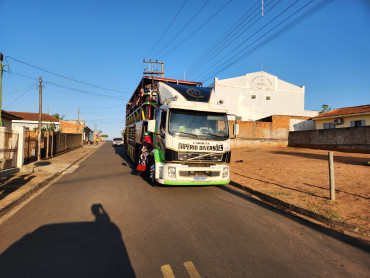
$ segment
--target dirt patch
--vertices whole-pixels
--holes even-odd
[[[335,201],[330,201],[328,163],[328,151],[300,148],[292,148],[233,148],[231,165],[231,180],[298,206],[329,217],[370,228],[370,164],[370,154],[334,152],[334,166],[336,197]]]

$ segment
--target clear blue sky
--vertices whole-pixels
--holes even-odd
[[[16,75],[21,74],[37,79],[40,75],[46,81],[92,93],[90,94],[73,91],[46,83],[43,89],[43,112],[64,114],[67,119],[77,119],[77,110],[91,129],[95,125],[111,138],[119,135],[124,126],[125,103],[136,87],[142,75],[143,66],[142,59],[157,59],[165,62],[165,77],[183,79],[185,70],[186,80],[201,81],[207,85],[212,83],[214,77],[229,78],[261,70],[263,64],[263,70],[297,86],[306,86],[305,110],[319,110],[323,103],[334,108],[370,104],[370,0],[336,0],[273,40],[248,55],[244,55],[265,38],[285,26],[283,22],[264,37],[257,39],[288,17],[287,24],[323,0],[300,0],[284,13],[296,0],[265,0],[265,17],[260,16],[260,0],[188,0],[183,7],[185,0],[131,1],[82,1],[0,0],[1,21],[0,30],[0,50],[3,54],[49,71],[101,87],[117,90],[121,93],[99,89],[78,83],[32,68],[8,58],[5,62],[14,74],[4,73],[3,86],[3,109],[10,111],[38,112],[38,96],[37,81]],[[250,27],[229,45],[221,44],[224,51],[212,50],[216,56],[207,57],[208,64],[201,61],[199,70],[195,72],[194,63],[225,34],[229,34],[235,24],[242,22],[243,15],[251,9],[257,9],[245,22]],[[234,56],[237,61],[224,70],[221,65],[233,61],[233,56],[240,51],[242,56]],[[204,5],[196,16],[191,18]],[[226,41],[231,42],[230,36]]]

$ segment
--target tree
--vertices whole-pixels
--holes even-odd
[[[64,120],[65,116],[66,115],[60,115],[59,113],[55,113],[55,114],[50,115],[61,120]]]
[[[322,110],[318,113],[321,114],[332,110],[331,107],[327,106],[329,105],[323,104],[322,106]]]

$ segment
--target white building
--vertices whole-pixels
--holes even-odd
[[[247,121],[255,121],[273,115],[305,116],[312,117],[318,115],[318,111],[304,111],[304,104],[305,86],[300,87],[281,80],[276,76],[262,71],[260,72],[250,73],[243,76],[220,80],[216,77],[212,86],[217,98],[224,101],[224,105],[228,110],[230,114],[236,114],[238,120]]]
[[[38,119],[39,113],[19,112],[7,111],[7,113],[12,115],[18,117],[18,119],[12,120],[12,129],[13,129],[19,126],[23,126],[30,130],[33,130],[38,128]],[[42,114],[42,128],[47,128],[51,126],[51,124],[54,128],[54,130],[59,130],[60,126],[60,124],[59,119],[47,114],[43,113]]]

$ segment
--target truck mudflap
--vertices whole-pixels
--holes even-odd
[[[229,175],[229,166],[221,164],[215,165],[208,167],[193,167],[186,165],[171,163],[160,162],[156,162],[156,178],[157,182],[166,185],[214,185],[227,184],[230,182]]]

